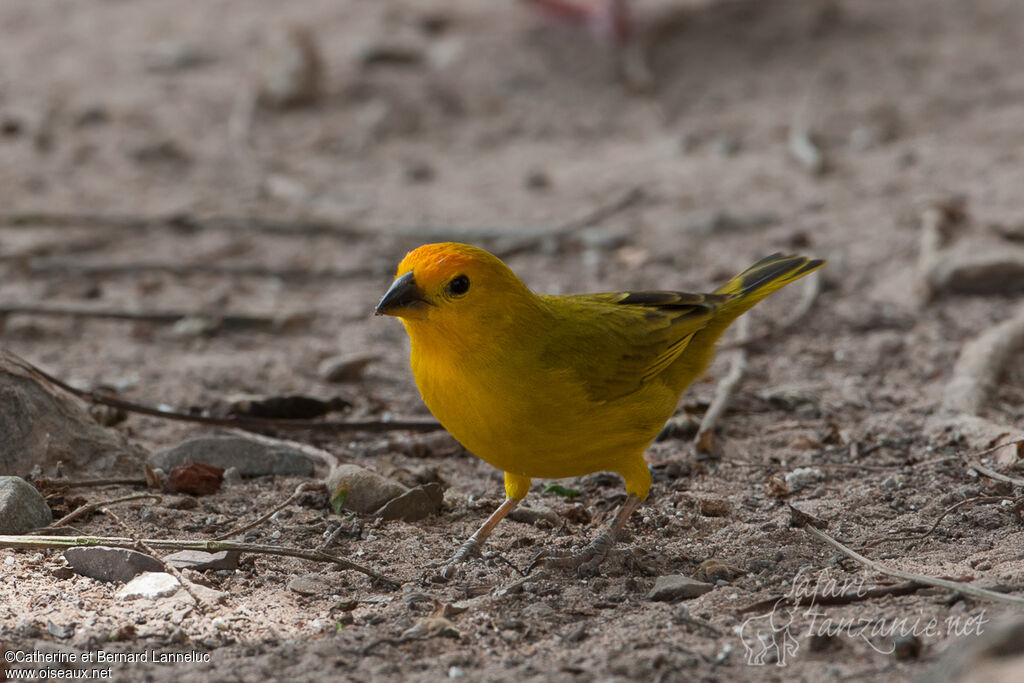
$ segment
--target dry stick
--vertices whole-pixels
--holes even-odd
[[[275,317],[227,314],[212,314],[199,311],[188,312],[180,311],[149,312],[106,310],[74,306],[42,306],[25,304],[0,305],[0,316],[20,314],[48,317],[68,317],[82,319],[102,319],[160,324],[173,324],[185,319],[192,318],[209,319],[216,322],[220,329],[233,330],[272,330],[281,327],[282,319]]]
[[[95,251],[107,250],[113,245],[122,243],[124,239],[123,233],[117,233],[100,239],[94,235],[78,240],[68,240],[52,243],[39,244],[15,253],[0,254],[0,262],[24,262],[31,258],[50,257],[56,255],[67,255],[80,254]]]
[[[864,543],[863,548],[871,547],[881,542],[892,541],[900,541],[900,542],[921,540],[931,535],[946,516],[960,507],[968,504],[975,503],[984,504],[998,502],[1011,499],[1006,496],[977,496],[960,501],[947,507],[938,517],[930,528],[924,533],[912,536],[892,537],[885,536],[870,540]],[[1012,499],[1016,502],[1022,500],[1022,498]]]
[[[998,384],[999,377],[1007,363],[1016,356],[1024,344],[1024,307],[1021,307],[1015,316],[991,328],[964,344],[954,366],[952,378],[946,387],[943,407],[946,411],[977,415]]]
[[[547,239],[561,239],[570,236],[578,231],[603,221],[633,206],[646,196],[641,187],[635,186],[607,203],[598,206],[579,217],[562,223],[551,230],[541,231],[522,231],[515,233],[493,234],[489,237],[512,237],[514,243],[494,251],[499,257],[505,258],[534,249]]]
[[[70,513],[48,526],[36,531],[44,531],[62,526],[76,519],[103,507],[129,501],[150,498],[154,499],[158,504],[161,500],[161,496],[154,494],[145,493],[141,494],[134,494],[116,498],[84,504],[80,506]]]
[[[141,539],[142,542],[153,548],[180,550],[196,550],[214,553],[224,551],[234,551],[290,557],[316,562],[333,563],[345,569],[362,573],[374,579],[398,587],[400,582],[369,568],[346,559],[320,551],[231,541],[156,539]],[[18,536],[0,535],[0,547],[24,549],[29,548],[60,548],[103,545],[113,547],[134,548],[136,541],[130,538],[91,536],[65,537],[59,536]]]
[[[251,216],[231,216],[227,215],[197,216],[186,214],[173,214],[160,216],[38,213],[16,213],[0,214],[0,227],[65,227],[126,229],[171,228],[185,231],[206,230],[219,230],[253,232],[294,236],[320,235],[347,238],[381,239],[398,237],[428,241],[446,240],[483,241],[512,237],[527,237],[538,240],[548,237],[567,234],[601,221],[629,207],[643,196],[642,188],[634,187],[627,191],[624,195],[581,216],[551,227],[507,226],[495,228],[456,228],[416,225],[407,226],[356,224],[353,220],[279,219]]]
[[[876,572],[904,580],[931,586],[943,588],[959,593],[977,598],[1021,606],[1024,606],[1024,598],[1012,595],[1003,594],[968,584],[964,584],[949,580],[912,573],[892,568],[863,556],[815,527],[808,525],[803,528],[809,534],[872,570]]]
[[[240,535],[262,524],[271,518],[274,514],[290,505],[306,492],[315,490],[319,488],[323,488],[323,484],[306,482],[298,486],[290,497],[254,521],[242,527],[214,537],[212,540],[217,541],[226,540],[234,536]]]
[[[865,590],[861,589],[849,590],[837,595],[815,595],[798,597],[782,596],[769,598],[746,606],[737,610],[738,614],[757,612],[778,606],[829,605],[847,605],[887,596],[901,596],[911,594],[927,587],[919,583],[908,581],[903,583],[873,588]]]
[[[954,225],[965,220],[965,206],[961,200],[954,199],[943,201],[932,201],[925,205],[920,216],[921,231],[919,241],[919,249],[915,290],[921,305],[926,304],[934,298],[936,291],[934,276],[940,261],[940,251],[950,240]]]
[[[738,340],[741,346],[734,351],[733,361],[728,374],[717,386],[712,402],[703,417],[694,440],[694,447],[698,453],[711,453],[713,449],[713,431],[719,419],[727,407],[735,391],[745,375],[747,366],[747,351],[742,345],[749,338],[749,318],[743,317],[737,322]]]
[[[826,161],[823,154],[811,138],[810,121],[813,96],[817,94],[819,84],[821,80],[822,71],[819,69],[812,77],[801,102],[795,113],[790,129],[788,141],[789,150],[793,157],[803,165],[807,171],[814,175],[819,175],[826,170]]]
[[[326,551],[337,539],[341,534],[344,528],[344,524],[338,524],[338,525],[321,544],[317,547],[317,551],[322,552]]]
[[[167,411],[137,403],[106,396],[101,393],[76,388],[43,371],[36,366],[22,359],[11,359],[25,370],[63,390],[87,401],[117,408],[130,412],[158,417],[165,419],[195,423],[238,428],[249,432],[262,429],[304,430],[311,431],[339,432],[362,431],[374,433],[396,431],[431,431],[443,429],[439,423],[427,420],[385,421],[321,421],[246,417],[220,418]]]
[[[98,487],[118,485],[133,486],[145,486],[149,484],[145,478],[108,478],[75,480],[67,479],[45,478],[34,478],[33,483],[39,488],[67,488],[90,487]]]
[[[1014,485],[1020,487],[1024,487],[1024,479],[1012,477],[1002,474],[983,465],[979,462],[971,462],[968,469],[973,469],[980,474],[996,480]]]
[[[192,590],[193,585],[176,567],[160,558],[156,552],[147,544],[143,541],[137,538],[133,532],[123,520],[111,510],[103,507],[102,512],[113,519],[120,527],[134,539],[138,548],[140,548],[153,558],[158,559],[164,567],[179,583],[184,590],[192,599],[198,609],[202,612],[202,604],[198,597]]]
[[[277,268],[261,265],[182,263],[155,261],[124,263],[109,263],[87,264],[71,261],[50,260],[40,263],[28,264],[25,268],[30,275],[53,275],[66,276],[70,274],[91,277],[105,277],[122,275],[165,274],[177,277],[202,276],[217,276],[271,278],[287,281],[336,280],[360,280],[390,274],[386,270],[363,267],[355,268]]]

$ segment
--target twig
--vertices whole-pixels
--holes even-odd
[[[556,226],[552,229],[541,231],[529,231],[507,232],[500,234],[491,233],[490,238],[511,237],[511,243],[495,250],[496,255],[504,259],[523,252],[532,250],[545,241],[551,239],[562,240],[583,229],[603,221],[633,206],[645,197],[642,187],[636,186],[610,201],[586,212],[582,215]]]
[[[921,540],[931,535],[946,516],[960,507],[968,504],[975,503],[985,504],[989,503],[998,502],[1010,499],[1006,496],[977,496],[960,501],[949,506],[941,513],[930,528],[925,532],[921,534],[913,536],[889,537],[885,536],[870,540],[863,544],[865,548],[873,546],[881,542],[892,541],[900,541],[900,542]],[[1016,501],[1023,500],[1019,497]]]
[[[119,485],[128,486],[145,486],[149,484],[145,478],[129,478],[108,478],[76,480],[66,479],[44,478],[33,478],[33,483],[38,488],[69,488],[92,487],[99,487]]]
[[[601,222],[633,206],[646,197],[642,187],[636,186],[630,188],[621,195],[604,204],[597,206],[578,217],[565,222],[555,228],[552,233],[557,236],[564,236]]]
[[[217,230],[297,236],[332,236],[346,239],[359,238],[376,240],[396,237],[428,241],[446,240],[485,241],[515,236],[538,239],[572,232],[604,220],[630,206],[643,196],[640,187],[633,187],[620,198],[555,226],[506,226],[495,228],[480,228],[419,225],[397,225],[358,223],[351,219],[279,219],[254,216],[171,214],[149,216],[125,214],[116,215],[28,212],[14,212],[0,215],[0,227],[66,227],[134,230],[160,228],[192,232],[202,230]]]
[[[348,281],[387,276],[388,271],[382,268],[326,268],[316,269],[295,267],[291,268],[278,268],[262,265],[187,263],[160,262],[104,263],[91,264],[74,261],[49,260],[41,263],[29,263],[25,268],[30,275],[56,275],[64,277],[70,274],[81,276],[104,277],[129,275],[168,274],[176,277],[203,276],[216,276],[270,278],[286,281],[335,280]]]
[[[943,407],[946,411],[977,415],[998,384],[999,377],[1007,363],[1018,355],[1019,351],[1024,345],[1024,306],[1015,316],[991,328],[964,344],[954,367],[952,377],[946,387]]]
[[[846,605],[870,600],[887,596],[901,596],[911,594],[926,587],[920,583],[908,581],[903,583],[866,589],[851,589],[836,595],[827,594],[823,595],[814,594],[807,596],[792,597],[788,596],[768,598],[746,606],[738,610],[738,614],[753,612],[760,612],[777,606],[834,605]]]
[[[986,600],[1024,606],[1024,598],[1013,595],[1004,594],[971,585],[929,576],[907,572],[889,567],[860,554],[813,526],[808,525],[803,528],[809,534],[872,570],[876,572],[904,580],[931,586],[943,588],[962,594]]]
[[[344,524],[338,524],[335,528],[321,544],[317,547],[317,551],[322,552],[326,551],[334,543],[344,530],[345,526]]]
[[[374,570],[341,557],[319,551],[268,545],[228,541],[157,539],[142,539],[142,541],[153,548],[181,550],[197,550],[212,553],[224,551],[234,551],[290,557],[311,561],[336,564],[342,568],[362,573],[374,579],[396,587],[401,585],[399,581],[385,576]],[[101,545],[131,549],[135,547],[135,540],[130,538],[91,536],[65,537],[57,536],[16,536],[0,535],[0,547],[25,549],[26,548],[63,548],[79,546],[94,546]]]
[[[976,471],[980,474],[999,481],[1020,487],[1024,487],[1024,479],[1012,477],[1002,474],[983,465],[976,461],[969,464],[969,468]]]
[[[44,306],[25,304],[0,304],[0,316],[21,314],[48,317],[68,317],[82,319],[102,319],[165,324],[174,324],[183,319],[191,318],[208,319],[217,323],[217,329],[230,330],[273,330],[281,327],[282,319],[277,317],[229,314],[215,314],[199,311],[188,312],[184,311],[143,312],[139,311],[107,310],[73,306]]]
[[[90,513],[103,507],[129,501],[151,498],[159,504],[161,496],[154,494],[145,493],[141,494],[134,494],[116,498],[84,504],[80,506],[70,513],[48,526],[36,531],[44,531],[62,526],[78,518]]]
[[[341,432],[362,431],[374,433],[396,431],[432,431],[442,429],[440,424],[431,420],[359,421],[323,421],[245,417],[221,418],[168,411],[150,406],[111,397],[98,392],[78,389],[49,374],[23,359],[11,357],[10,361],[15,362],[28,372],[69,393],[90,402],[122,409],[126,411],[171,420],[236,428],[249,431],[272,429],[279,430],[302,430],[334,433]]]
[[[323,484],[306,482],[299,485],[292,494],[284,501],[254,521],[240,528],[229,531],[213,538],[214,541],[226,540],[234,536],[238,536],[249,530],[261,525],[279,511],[290,505],[308,491],[312,491],[318,488],[323,488]]]
[[[812,139],[810,119],[813,99],[817,92],[823,71],[819,70],[813,76],[801,102],[795,113],[790,129],[788,140],[789,151],[796,160],[800,162],[809,173],[816,176],[822,174],[826,169],[826,161],[822,152]]]
[[[747,350],[741,346],[734,351],[732,363],[728,373],[717,386],[712,402],[702,418],[694,443],[694,447],[698,453],[711,454],[714,450],[714,440],[713,431],[719,419],[726,409],[735,391],[745,375],[747,367]],[[750,335],[749,318],[743,317],[737,322],[738,340],[743,344]]]

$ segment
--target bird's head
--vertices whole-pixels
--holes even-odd
[[[529,291],[517,276],[497,257],[479,248],[459,243],[426,244],[408,253],[398,266],[396,278],[375,309],[375,315],[391,315],[403,319],[407,328],[420,322],[429,322],[431,327],[455,328],[467,324],[478,324],[503,314],[523,294],[530,296]]]

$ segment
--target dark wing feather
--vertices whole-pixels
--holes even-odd
[[[581,383],[592,400],[601,402],[613,400],[634,392],[658,376],[682,354],[695,333],[702,329],[714,315],[717,306],[729,297],[722,295],[659,291],[642,291],[570,296],[544,296],[554,314],[555,323],[549,335],[550,343],[544,355],[553,370],[568,371]]]

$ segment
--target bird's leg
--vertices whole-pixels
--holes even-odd
[[[522,499],[508,497],[488,518],[463,544],[442,570],[440,575],[445,579],[454,578],[458,570],[457,566],[474,556],[479,554],[482,546],[486,539],[501,520],[518,505]]]
[[[613,546],[617,536],[641,502],[638,496],[634,494],[630,494],[622,505],[608,529],[600,534],[580,552],[562,555],[558,555],[549,551],[543,551],[536,556],[527,570],[527,573],[540,566],[556,568],[576,568],[582,574],[590,573],[604,561]]]

